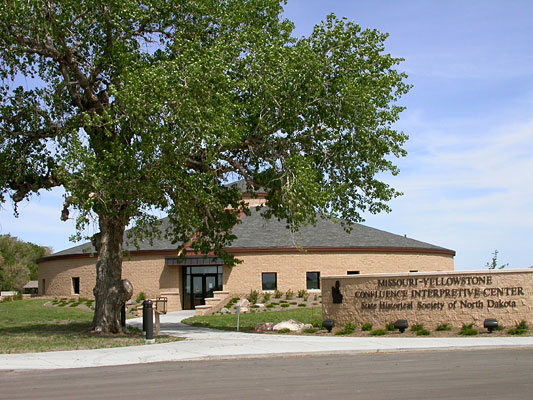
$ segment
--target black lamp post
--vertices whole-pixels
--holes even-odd
[[[394,328],[397,329],[402,333],[408,328],[408,321],[406,320],[397,320],[394,324]]]
[[[498,328],[498,324],[497,320],[493,318],[488,318],[490,319],[485,319],[484,324],[484,328],[488,329],[488,332],[491,333],[496,329]]]

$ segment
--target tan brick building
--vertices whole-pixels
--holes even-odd
[[[331,275],[443,271],[452,271],[455,251],[357,224],[353,225],[350,233],[346,233],[340,224],[327,220],[319,220],[315,226],[307,226],[294,235],[286,228],[286,223],[275,219],[265,220],[255,208],[233,229],[237,239],[226,250],[244,262],[232,268],[225,266],[220,259],[192,256],[180,261],[174,246],[169,241],[157,240],[151,244],[144,242],[137,248],[125,242],[123,247],[130,252],[123,262],[123,277],[131,282],[134,288],[134,299],[141,291],[151,298],[163,295],[169,298],[169,310],[191,309],[204,304],[218,291],[224,291],[226,296],[245,294],[252,290],[265,291],[277,289],[281,291],[306,289],[320,291],[320,277]],[[93,297],[92,290],[95,284],[95,266],[97,258],[91,245],[87,243],[39,259],[39,294],[55,296],[74,296]],[[252,199],[255,204],[262,199]]]

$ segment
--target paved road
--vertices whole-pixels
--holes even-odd
[[[411,399],[530,399],[533,392],[533,348],[521,349],[368,354],[329,356],[314,356],[256,359],[156,363],[139,365],[44,371],[0,371],[0,399],[107,399],[111,398],[142,399],[203,399]]]

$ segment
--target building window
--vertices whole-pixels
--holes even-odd
[[[413,273],[415,273],[419,271],[417,270],[411,270],[408,272]]]
[[[347,271],[347,275],[356,275],[360,274],[360,271]]]
[[[80,278],[78,277],[73,277],[72,280],[72,284],[73,294],[80,294]]]
[[[318,272],[307,272],[306,275],[306,284],[307,290],[318,289],[320,289],[320,273]]]
[[[277,288],[277,273],[262,273],[262,290],[276,290]]]

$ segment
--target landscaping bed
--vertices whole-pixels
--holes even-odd
[[[436,328],[429,329],[421,325],[411,326],[402,333],[395,329],[392,322],[385,326],[373,326],[367,323],[353,323],[334,327],[330,333],[322,327],[322,318],[321,297],[317,294],[301,292],[295,294],[290,291],[284,294],[280,292],[263,294],[252,291],[246,298],[248,303],[244,308],[246,312],[240,314],[239,319],[240,331],[247,332],[258,332],[268,334],[277,334],[282,333],[294,335],[343,336],[362,337],[383,336],[406,337],[447,337],[470,336],[487,336],[532,335],[526,323],[517,326],[507,327],[500,327],[491,333],[481,326],[471,326],[455,327],[450,324],[442,324]],[[184,323],[194,326],[225,330],[236,331],[237,322],[236,307],[244,298],[232,298],[224,310],[215,315],[194,317],[184,320]],[[312,328],[307,328],[300,332],[278,331],[264,331],[264,324],[276,324],[289,320],[294,320],[306,324],[312,324]]]

